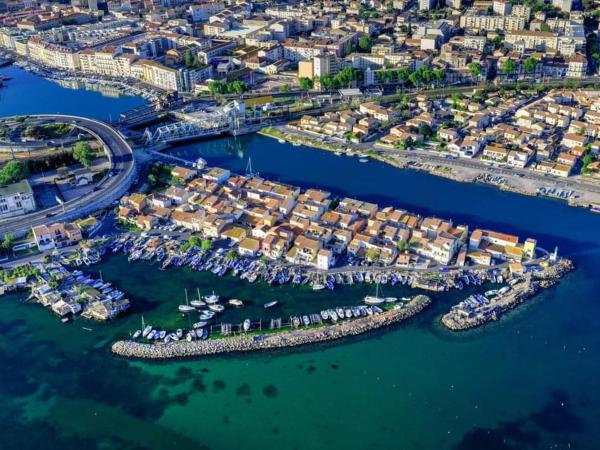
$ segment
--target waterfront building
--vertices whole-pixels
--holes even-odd
[[[32,188],[28,180],[22,180],[22,181],[4,186],[0,186],[0,218],[5,218],[17,216],[29,213],[36,210],[36,205]]]

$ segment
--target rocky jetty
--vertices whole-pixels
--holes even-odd
[[[292,347],[333,340],[361,334],[397,323],[412,317],[420,312],[431,303],[430,297],[419,295],[412,299],[401,308],[393,308],[380,314],[313,328],[303,328],[253,335],[243,335],[200,341],[180,341],[163,344],[140,343],[132,341],[117,341],[112,346],[112,351],[116,354],[127,357],[149,359],[162,359],[212,355],[224,353],[245,352]]]
[[[563,258],[555,263],[543,269],[542,271],[529,274],[525,280],[517,284],[509,291],[504,295],[496,299],[490,304],[483,305],[479,310],[467,312],[462,309],[453,309],[441,318],[442,324],[451,330],[456,331],[464,330],[480,326],[488,322],[498,320],[502,314],[514,308],[535,295],[541,290],[557,284],[559,279],[574,268],[573,262],[565,258]]]

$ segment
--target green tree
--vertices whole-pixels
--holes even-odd
[[[85,167],[89,167],[92,163],[94,158],[94,154],[91,147],[89,143],[82,141],[78,141],[75,145],[73,153],[73,158],[77,161],[84,165]]]
[[[408,81],[411,74],[411,71],[407,68],[401,68],[397,70],[397,76],[398,80],[404,84]]]
[[[361,36],[358,41],[358,48],[363,51],[366,52],[370,51],[371,47],[372,47],[372,43],[371,39],[367,36]]]
[[[517,69],[516,63],[512,60],[511,59],[507,59],[503,64],[502,66],[502,70],[503,74],[507,75],[507,76],[515,73]]]
[[[213,242],[209,240],[203,240],[201,244],[201,248],[204,250],[208,250],[212,249],[213,245]]]
[[[312,90],[314,86],[314,82],[311,78],[307,77],[300,77],[298,81],[299,83],[300,89],[306,92]]]
[[[535,70],[539,62],[536,58],[532,57],[527,57],[529,58],[526,58],[523,64],[524,65],[524,69],[526,73],[533,73]]]
[[[292,91],[289,85],[290,84],[285,84],[278,87],[278,91],[283,93]]]
[[[439,84],[443,83],[446,77],[446,73],[444,70],[440,69],[437,69],[432,72],[434,80]]]
[[[11,251],[14,244],[15,238],[14,240],[14,235],[8,233],[4,235],[2,243],[0,245],[1,250],[5,253],[7,253]]]
[[[332,76],[328,74],[321,76],[320,82],[322,87],[326,90],[331,90],[335,88],[335,82]]]
[[[471,75],[475,78],[479,77],[481,75],[482,71],[482,67],[480,63],[476,62],[473,62],[468,65],[468,67]]]
[[[225,93],[225,83],[219,80],[214,80],[210,82],[209,81],[208,88],[210,92],[213,96],[221,95]]]
[[[8,162],[0,171],[0,185],[8,184],[17,182],[29,177],[29,169],[25,162],[13,160]]]
[[[184,54],[184,65],[188,68],[193,68],[195,65],[195,59],[193,54],[191,50],[187,49]]]
[[[420,134],[426,137],[430,137],[433,133],[433,131],[429,125],[425,123],[420,123],[418,129],[419,134]]]
[[[540,26],[540,31],[545,32],[551,32],[552,30],[550,26],[545,22],[543,22]]]
[[[230,90],[238,95],[242,95],[243,93],[247,91],[248,88],[245,82],[241,81],[233,81],[230,86]]]

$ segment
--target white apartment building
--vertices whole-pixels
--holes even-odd
[[[28,180],[22,180],[22,181],[4,186],[0,186],[0,218],[6,218],[26,214],[35,210],[36,206],[33,192]]]

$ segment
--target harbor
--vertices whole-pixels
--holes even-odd
[[[292,347],[340,339],[346,337],[359,335],[380,328],[401,322],[419,313],[432,302],[428,297],[420,295],[414,298],[402,308],[393,308],[381,313],[364,316],[338,323],[323,325],[319,324],[312,328],[297,328],[293,330],[254,334],[248,335],[244,333],[233,336],[200,341],[182,341],[156,345],[139,343],[132,341],[116,341],[111,348],[114,353],[120,356],[149,359],[159,359],[193,357],[230,353],[236,353]]]
[[[491,290],[481,294],[475,294],[455,305],[441,319],[442,324],[451,330],[456,331],[465,330],[483,325],[488,322],[499,320],[502,315],[537,294],[541,290],[555,285],[559,279],[574,268],[573,263],[567,259],[561,259],[556,264],[542,268],[538,271],[530,272],[526,276],[514,279],[506,286],[496,290]]]

